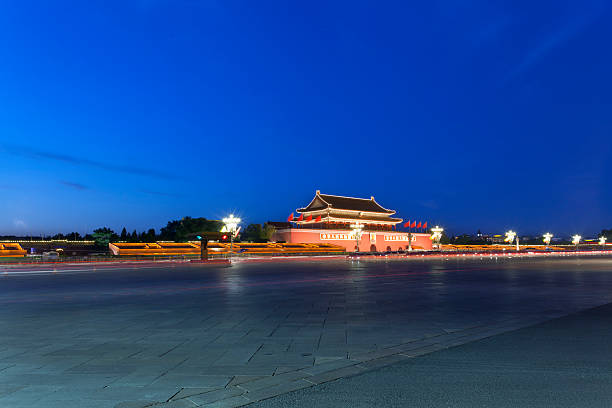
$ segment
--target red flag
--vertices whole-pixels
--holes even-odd
[[[410,226],[410,220],[409,220],[404,224],[404,228],[409,228]]]
[[[294,213],[291,213],[287,220],[289,222],[293,221],[294,217]]]
[[[416,221],[413,221],[410,227],[413,228],[417,227],[416,226]]]
[[[422,228],[427,229],[427,222],[425,222],[422,227]]]
[[[422,228],[422,222],[419,222],[417,226],[417,228]]]
[[[322,218],[320,214],[319,217],[318,215],[315,221],[316,222],[321,222]]]
[[[307,223],[308,222],[312,221],[312,215],[309,215],[306,219]]]
[[[303,218],[303,214],[299,214],[301,215],[297,218],[297,221],[302,221],[304,217]]]

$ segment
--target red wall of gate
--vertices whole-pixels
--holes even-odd
[[[302,229],[292,228],[275,231],[274,241],[284,241],[290,243],[326,243],[343,246],[350,252],[354,251],[355,245],[355,240],[350,238],[351,234],[351,230],[334,230]],[[390,251],[406,250],[409,244],[408,239],[408,233],[404,232],[365,231],[362,236],[359,245],[359,251],[363,252],[374,251]],[[432,243],[427,233],[412,233],[412,245],[413,249],[419,249],[432,250]]]

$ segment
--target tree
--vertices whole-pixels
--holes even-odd
[[[121,232],[121,233],[120,237],[121,241],[127,241],[128,234],[126,228],[124,227]]]
[[[111,241],[115,241],[119,238],[117,234],[111,229],[107,227],[103,227],[94,230],[92,236],[94,240],[97,247],[106,248]]]
[[[607,238],[607,241],[612,241],[612,229],[607,229],[609,230],[603,229],[600,236],[603,236]]]
[[[242,233],[241,237],[243,241],[262,242],[267,242],[271,240],[276,228],[266,222],[263,226],[260,224],[249,224]]]
[[[143,241],[148,242],[155,242],[156,240],[156,234],[155,229],[150,228],[146,233],[144,233]]]
[[[169,221],[166,227],[161,228],[159,236],[161,240],[172,241],[185,241],[192,239],[192,235],[202,232],[219,232],[224,225],[218,221],[208,220],[205,218],[199,218],[185,217],[180,220]]]
[[[450,239],[443,230],[442,235],[442,236],[440,240],[440,244],[450,244],[451,240]]]
[[[263,227],[263,233],[262,238],[264,238],[267,242],[271,241],[276,230],[277,229],[273,226],[267,223],[265,223]]]
[[[263,234],[263,229],[261,225],[259,224],[249,224],[241,235],[242,235],[242,240],[247,241],[252,241],[256,242],[261,241]]]
[[[72,232],[68,234],[65,236],[69,239],[74,241],[82,239],[80,233],[76,232]]]
[[[130,238],[130,242],[138,242],[138,234],[136,230],[133,230],[133,231]]]

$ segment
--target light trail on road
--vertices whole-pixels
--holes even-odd
[[[147,287],[125,288],[115,292],[102,292],[94,291],[74,293],[70,296],[73,298],[80,296],[93,296],[97,297],[106,296],[149,296],[159,294],[174,294],[184,292],[206,290],[246,288],[279,286],[286,285],[316,284],[326,282],[337,282],[370,279],[402,278],[411,276],[428,275],[457,272],[467,272],[475,270],[479,270],[479,268],[458,268],[456,269],[438,269],[426,271],[396,273],[374,274],[367,274],[355,276],[347,274],[336,276],[304,279],[272,280],[260,282],[254,282],[238,284],[223,283],[191,286],[186,286],[166,288],[149,286]],[[31,295],[22,297],[5,299],[0,298],[0,304],[5,304],[27,302],[32,302],[51,301],[55,299],[67,299],[64,294],[52,295],[48,294]],[[131,268],[131,270],[140,269],[152,269],[154,268],[143,267],[139,268]],[[127,268],[115,268],[125,270]]]

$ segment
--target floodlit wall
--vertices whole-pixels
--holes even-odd
[[[350,230],[331,230],[290,228],[276,231],[274,238],[277,241],[284,241],[290,243],[305,243],[322,244],[326,243],[344,247],[349,252],[354,251],[356,242]],[[408,233],[404,232],[378,231],[365,231],[362,236],[359,245],[359,252],[371,252],[396,251],[408,249],[409,244],[408,239]],[[417,249],[432,250],[432,245],[429,234],[423,233],[412,233],[412,248]]]

